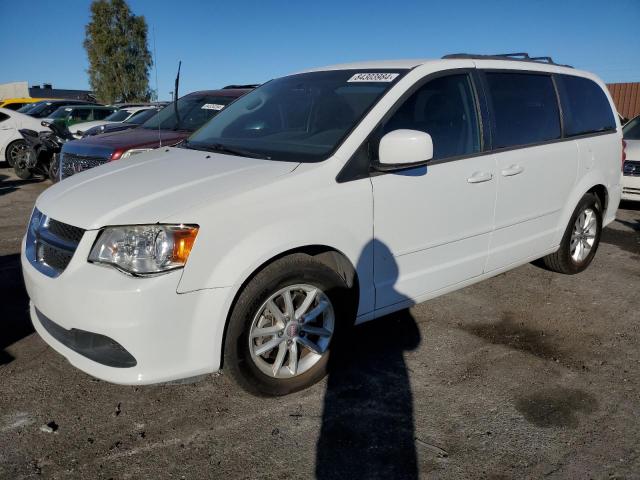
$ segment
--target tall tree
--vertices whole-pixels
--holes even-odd
[[[147,45],[147,25],[144,17],[134,15],[124,0],[94,0],[91,5],[91,19],[85,28],[86,34],[84,42],[90,65],[88,70],[91,86],[98,100],[107,103],[149,100],[151,94],[148,78],[153,61]]]

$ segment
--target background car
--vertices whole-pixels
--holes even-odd
[[[622,195],[622,200],[640,201],[640,115],[627,123],[623,128],[623,138],[626,144],[626,159],[623,166]]]
[[[140,111],[126,120],[122,122],[103,124],[90,128],[84,131],[81,137],[82,138],[98,135],[105,133],[112,133],[137,128],[154,116],[164,107],[160,106],[157,106],[153,108]]]
[[[249,92],[252,88],[225,88],[220,90],[200,91],[191,93],[180,98],[174,103],[167,106],[139,127],[131,130],[92,136],[70,142],[64,145],[60,157],[60,178],[63,179],[80,172],[114,160],[122,159],[163,146],[174,146],[189,136],[216,115],[230,103],[239,97]]]
[[[45,101],[39,102],[31,108],[22,111],[21,113],[25,113],[36,118],[47,118],[59,108],[64,106],[87,105],[98,105],[100,104],[79,100],[49,100]]]
[[[0,108],[0,161],[6,161],[12,167],[16,158],[23,152],[26,147],[26,143],[18,130],[24,128],[39,131],[47,130],[41,124],[41,120],[29,116],[9,109]]]
[[[121,123],[129,120],[148,110],[157,111],[157,107],[152,105],[146,105],[148,106],[143,106],[120,108],[108,116],[103,119],[95,119],[91,121],[76,123],[71,130],[73,135],[78,139],[83,137],[84,133],[89,129],[115,123]]]
[[[55,99],[32,98],[28,97],[18,97],[16,98],[8,98],[0,102],[0,108],[6,108],[12,110],[18,110],[27,105],[31,105],[42,101],[51,100],[57,100]]]
[[[53,114],[49,116],[46,120],[61,126],[69,127],[77,123],[98,120],[103,120],[107,117],[118,111],[116,107],[111,107],[92,105],[79,105],[75,106],[66,106],[58,108]]]

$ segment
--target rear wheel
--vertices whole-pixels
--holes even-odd
[[[20,156],[23,155],[27,148],[26,142],[23,140],[16,140],[8,145],[5,151],[5,158],[10,167],[13,167]]]
[[[232,312],[225,342],[224,366],[241,387],[253,394],[273,396],[288,394],[305,388],[319,381],[326,375],[330,353],[342,331],[352,319],[355,313],[351,307],[350,292],[343,278],[328,266],[306,254],[295,254],[276,261],[257,274],[246,286],[240,294]]]
[[[597,196],[591,193],[587,193],[582,197],[570,219],[561,242],[559,250],[541,259],[545,266],[553,271],[566,274],[576,274],[586,269],[592,261],[598,248],[602,229],[602,206]]]

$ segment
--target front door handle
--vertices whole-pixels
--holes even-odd
[[[480,183],[489,181],[493,179],[493,174],[489,172],[475,172],[472,176],[467,179],[467,182],[472,184],[476,183]]]
[[[512,176],[517,175],[523,172],[524,168],[519,165],[512,165],[502,170],[501,171],[502,176]]]

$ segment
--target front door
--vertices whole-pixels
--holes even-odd
[[[374,197],[374,276],[376,291],[376,310],[412,300],[481,274],[486,260],[493,219],[496,191],[495,156],[479,154],[482,148],[480,125],[475,91],[470,73],[454,73],[429,80],[409,97],[373,135],[379,140],[384,134],[397,129],[421,130],[431,135],[434,148],[434,159],[428,166],[400,172],[383,174],[372,177]],[[376,141],[371,141],[371,151],[377,151]]]

